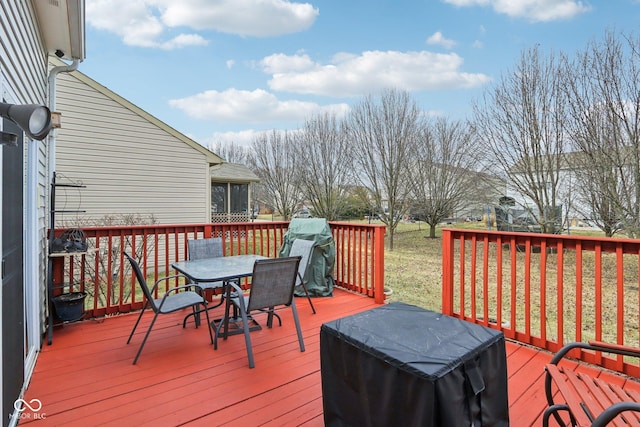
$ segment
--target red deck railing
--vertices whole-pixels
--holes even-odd
[[[91,250],[87,253],[54,258],[52,272],[53,276],[54,294],[65,292],[83,291],[87,293],[85,304],[85,317],[95,317],[131,311],[142,307],[143,297],[137,290],[132,271],[122,255],[123,250],[135,255],[150,282],[177,273],[170,267],[173,262],[186,259],[187,240],[195,238],[222,237],[226,256],[246,253],[277,257],[288,227],[288,222],[253,222],[246,223],[158,225],[91,227],[83,228]],[[377,303],[384,303],[384,241],[385,227],[381,225],[330,222],[336,250],[334,277],[338,286],[373,297]]]
[[[443,313],[504,331],[506,337],[552,351],[557,351],[563,344],[573,341],[595,340],[634,346],[639,346],[640,266],[640,240],[538,234],[446,229],[443,233],[442,261],[443,269]],[[640,370],[637,360],[620,357],[612,358],[604,354],[584,352],[578,355],[582,360],[638,377]]]

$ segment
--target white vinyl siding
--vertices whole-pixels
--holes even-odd
[[[37,28],[35,13],[29,0],[0,1],[0,73],[1,99],[11,103],[22,104],[46,104],[47,68],[47,55]],[[47,246],[46,235],[48,216],[48,155],[46,142],[30,141],[25,140],[25,158],[28,150],[36,150],[35,175],[37,178],[37,188],[25,188],[25,197],[35,197],[37,228],[34,234],[38,241],[24,241],[26,254],[36,253],[35,270],[24,276],[35,278],[34,283],[25,283],[25,286],[37,286],[41,297],[41,301],[45,301],[46,287]],[[44,304],[41,304],[40,324],[44,326]],[[25,168],[24,182],[26,187],[29,174]],[[25,213],[24,217],[25,221],[32,216]],[[3,210],[11,208],[2,206]],[[29,263],[27,268],[34,263]]]
[[[35,17],[30,1],[26,0],[0,1],[0,63],[3,80],[2,95],[5,99],[8,89],[15,96],[14,103],[37,103],[44,104],[46,87],[47,71],[47,56],[36,29]]]
[[[209,221],[210,191],[209,164],[206,155],[176,136],[176,132],[156,120],[152,121],[112,97],[75,77],[76,72],[59,76],[57,87],[57,109],[62,115],[62,128],[58,130],[56,153],[56,170],[59,182],[81,182],[86,188],[58,188],[56,205],[60,209],[81,209],[87,212],[79,215],[85,221],[99,220],[105,216],[136,215],[153,215],[160,224],[200,223]],[[77,214],[57,215],[61,226],[76,222]]]

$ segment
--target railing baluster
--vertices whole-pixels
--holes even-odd
[[[547,298],[547,248],[546,241],[543,239],[540,245],[540,260],[539,273],[540,277],[539,292],[539,311],[540,313],[538,327],[538,334],[544,343],[547,339],[547,319],[548,317],[546,300]],[[529,320],[532,313],[528,313]],[[557,299],[559,302],[560,299],[557,293]],[[557,333],[557,327],[556,329],[556,335]],[[556,319],[558,321],[557,316]]]
[[[496,272],[497,294],[496,321],[498,326],[502,327],[503,321],[503,278],[502,272],[503,266],[502,249],[502,237],[498,236],[496,243],[496,261],[497,267]]]
[[[474,321],[478,320],[477,319],[477,284],[476,280],[477,262],[477,236],[472,236],[471,241],[471,254],[470,256],[471,260],[470,283],[471,312],[469,317]]]
[[[488,237],[484,236],[482,240],[483,244],[483,252],[482,267],[483,271],[482,276],[482,281],[483,297],[482,301],[483,305],[483,316],[485,320],[485,325],[488,324],[490,315],[489,308],[489,300],[490,302],[489,293],[488,275],[489,255],[489,244]]]
[[[557,275],[556,283],[558,299],[557,305],[558,319],[557,343],[558,349],[565,344],[564,335],[564,292],[564,248],[563,241],[559,240],[556,245]]]

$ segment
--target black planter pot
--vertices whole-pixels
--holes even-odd
[[[84,314],[84,300],[87,294],[84,292],[72,292],[59,295],[52,299],[57,316],[60,320],[68,322],[80,320]]]

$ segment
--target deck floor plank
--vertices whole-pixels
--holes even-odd
[[[313,299],[318,313],[314,316],[304,298],[296,299],[307,351],[300,353],[290,310],[281,311],[283,327],[265,328],[251,335],[256,365],[255,369],[249,369],[242,334],[219,342],[218,350],[213,350],[206,329],[194,327],[192,320],[184,331],[181,326],[183,313],[160,316],[136,366],[131,364],[152,315],[146,313],[133,342],[127,346],[126,341],[138,314],[134,313],[70,324],[54,330],[53,345],[44,347],[39,357],[25,399],[41,399],[45,419],[33,420],[25,413],[19,425],[58,425],[71,426],[104,425],[205,426],[218,425],[323,426],[319,331],[322,323],[377,307],[371,298],[336,289],[334,297]],[[507,341],[507,365],[511,425],[521,426],[540,425],[540,417],[545,408],[543,367],[551,358],[549,353]],[[221,309],[214,309],[211,316],[219,316]]]

